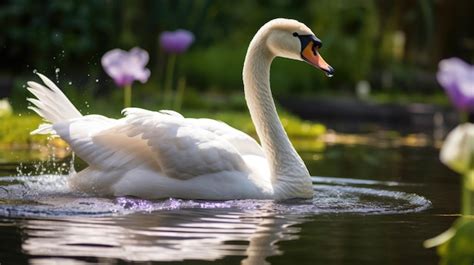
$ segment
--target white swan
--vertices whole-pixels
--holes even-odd
[[[28,82],[28,89],[38,99],[28,99],[34,106],[29,107],[50,123],[42,125],[31,133],[56,134],[69,143],[78,156],[90,166],[69,178],[70,189],[101,195],[122,196],[126,195],[147,198],[163,198],[170,197],[219,200],[228,199],[270,199],[309,198],[313,196],[313,188],[308,170],[290,142],[276,112],[269,84],[269,71],[272,60],[277,56],[306,61],[331,75],[333,70],[318,53],[321,43],[307,26],[297,21],[286,19],[275,19],[263,25],[251,42],[246,55],[243,72],[245,97],[262,146],[248,135],[221,122],[209,119],[191,119],[169,110],[154,112],[136,108],[128,108],[123,111],[125,118],[113,119],[98,115],[82,116],[56,85],[43,75],[38,74],[46,86],[33,82]]]

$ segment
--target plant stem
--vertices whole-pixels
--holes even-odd
[[[131,85],[126,85],[124,88],[124,108],[132,107],[131,106],[131,93],[132,95],[131,89]]]
[[[184,93],[186,86],[186,79],[185,77],[181,77],[178,81],[177,90],[174,101],[174,109],[179,112],[182,106],[182,101]]]
[[[469,170],[463,177],[462,185],[463,183],[462,192],[462,206],[461,213],[464,215],[474,215],[474,170]]]
[[[174,71],[176,60],[176,55],[171,53],[168,59],[166,70],[164,93],[163,98],[164,96],[164,108],[166,108],[170,107],[171,103],[172,93],[172,87]]]

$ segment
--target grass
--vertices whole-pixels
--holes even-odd
[[[387,93],[377,92],[373,93],[370,97],[374,102],[379,103],[395,103],[403,105],[411,103],[416,103],[433,104],[441,106],[450,106],[450,102],[448,97],[441,90],[440,92],[431,94],[425,94],[413,92],[409,93]]]
[[[231,126],[247,133],[251,135],[256,136],[255,128],[249,114],[245,112],[228,111],[220,112],[208,112],[202,111],[186,112],[182,113],[187,117],[197,117],[195,118],[204,117],[219,120],[225,122]],[[320,136],[326,132],[325,126],[317,123],[302,120],[294,116],[284,112],[280,113],[280,119],[289,137],[294,138],[312,138]]]
[[[35,114],[22,113],[22,114],[0,117],[0,148],[5,149],[10,148],[14,149],[31,148],[37,146],[45,145],[48,141],[47,136],[41,135],[30,135],[31,131],[37,128],[40,123],[42,123],[42,119]],[[222,111],[218,112],[204,111],[192,111],[188,110],[183,112],[184,116],[189,117],[204,117],[223,121],[233,127],[243,131],[253,136],[256,136],[255,129],[248,113],[235,111]],[[282,123],[289,136],[293,138],[316,138],[325,133],[326,129],[323,125],[305,121],[286,113],[282,113],[280,116]]]
[[[0,147],[5,148],[13,148],[15,149],[28,148],[36,144],[45,144],[47,136],[41,135],[30,135],[30,132],[38,127],[39,124],[42,123],[42,119],[36,115],[20,114],[22,115],[12,115],[8,116],[0,117]]]

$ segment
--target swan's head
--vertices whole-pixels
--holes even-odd
[[[322,42],[315,35],[306,25],[295,20],[278,18],[270,21],[262,28],[267,34],[266,43],[272,53],[276,56],[297,60],[303,60],[325,72],[329,76],[333,76],[334,70],[320,55],[319,50],[322,46]]]

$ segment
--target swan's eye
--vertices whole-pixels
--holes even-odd
[[[323,46],[321,41],[315,41],[315,43],[314,41],[315,45],[318,49],[322,48],[322,46]]]
[[[296,32],[295,31],[292,35],[295,37],[298,37],[300,35]]]

